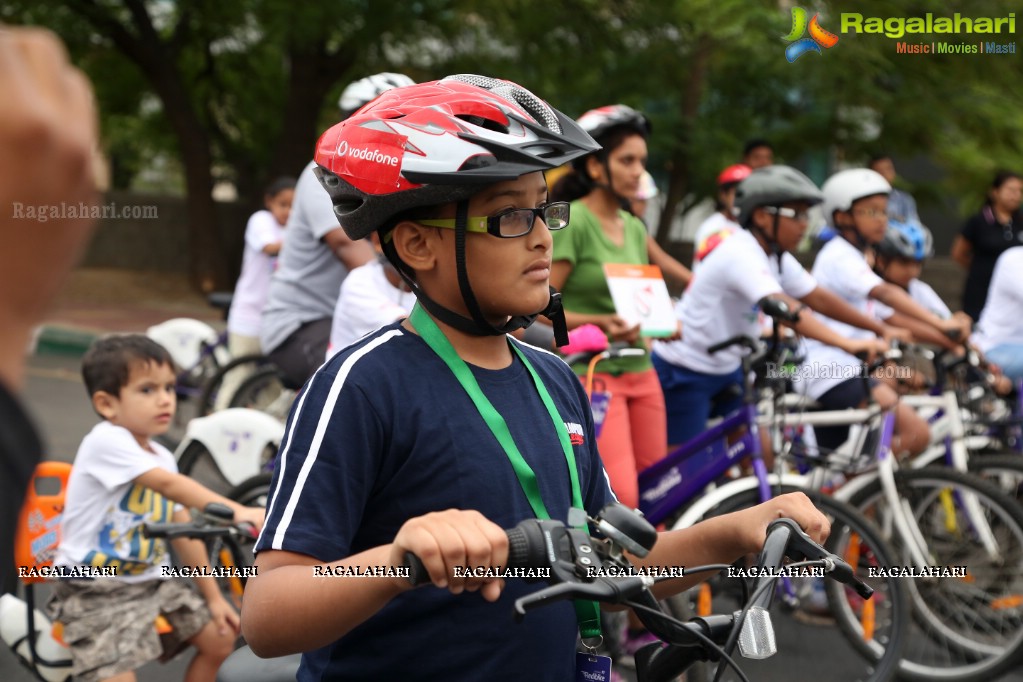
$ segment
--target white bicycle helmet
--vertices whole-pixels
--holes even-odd
[[[360,108],[378,97],[385,91],[414,84],[414,80],[403,74],[387,72],[383,72],[360,79],[349,84],[341,94],[338,105],[345,119]]]
[[[849,211],[855,201],[874,195],[888,195],[891,191],[891,186],[885,178],[875,171],[864,168],[858,168],[841,171],[831,176],[822,187],[824,197],[823,208],[828,226],[835,227],[834,218],[834,211]]]

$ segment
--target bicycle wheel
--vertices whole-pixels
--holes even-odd
[[[254,373],[242,382],[230,401],[230,407],[244,407],[264,411],[279,402],[282,395],[286,390],[284,386],[278,370],[274,367],[268,367]]]
[[[969,471],[994,484],[1005,494],[1019,502],[1023,499],[1023,457],[1015,453],[1004,453],[1002,454],[987,454],[971,456],[968,462]]]
[[[252,373],[271,364],[265,356],[257,354],[252,354],[235,358],[218,369],[216,373],[204,384],[198,400],[197,411],[197,416],[206,416],[212,413],[216,404],[219,392],[228,373],[236,369],[247,369]]]
[[[825,545],[828,550],[846,559],[861,579],[876,591],[871,600],[863,600],[847,587],[827,578],[791,578],[791,590],[782,589],[781,596],[772,612],[779,654],[763,662],[745,661],[743,667],[751,677],[780,674],[793,677],[792,668],[828,670],[828,680],[889,680],[894,677],[910,622],[911,610],[905,582],[893,577],[871,575],[871,569],[890,565],[897,555],[874,525],[851,506],[815,491],[808,491],[783,485],[779,493],[805,492],[831,523],[831,533]],[[724,585],[725,576],[715,579],[713,612],[721,612],[740,605],[735,587]],[[761,503],[757,491],[751,489],[726,500],[713,515],[740,510]],[[677,602],[669,604],[674,611]]]
[[[266,507],[272,477],[272,473],[266,472],[249,478],[241,483],[227,494],[228,498],[244,506]]]
[[[912,680],[987,680],[1014,666],[1023,656],[1023,509],[995,486],[970,474],[939,467],[931,467],[915,470],[900,470],[894,476],[899,499],[925,548],[928,562],[937,568],[965,566],[965,576],[905,580],[912,600],[913,622],[900,665],[900,675]],[[851,503],[877,522],[900,556],[898,566],[913,566],[906,540],[898,533],[880,481],[876,480],[852,497]],[[988,550],[982,539],[984,531],[990,531]]]

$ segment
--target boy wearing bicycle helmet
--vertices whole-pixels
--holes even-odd
[[[565,521],[572,505],[593,513],[612,498],[594,442],[590,409],[577,378],[556,356],[508,338],[542,312],[554,320],[562,342],[564,327],[549,283],[552,248],[550,230],[567,227],[567,206],[549,202],[543,172],[596,149],[593,140],[570,119],[512,82],[462,75],[391,91],[321,137],[317,153],[321,181],[332,197],[341,224],[353,240],[377,232],[389,257],[420,301],[409,318],[380,329],[338,353],[315,374],[292,413],[269,498],[268,523],[256,544],[259,575],[247,583],[242,630],[255,653],[264,656],[303,651],[300,679],[500,679],[512,671],[527,679],[572,680],[579,620],[571,605],[552,605],[542,618],[516,625],[511,601],[532,589],[520,581],[465,576],[455,568],[503,566],[508,555],[504,528],[541,513]],[[729,560],[761,545],[768,520],[790,514],[819,536],[827,522],[798,495],[662,537],[648,561],[681,565],[714,557]],[[434,585],[413,590],[404,578],[315,577],[313,567],[400,566],[407,550],[422,558]]]
[[[794,328],[800,333],[851,352],[875,352],[881,348],[874,336],[888,333],[884,326],[848,307],[820,286],[791,254],[806,233],[809,208],[823,201],[821,193],[811,180],[794,168],[778,165],[753,170],[737,187],[734,201],[741,230],[719,232],[708,239],[699,270],[676,309],[684,331],[682,340],[655,343],[653,358],[668,409],[669,442],[679,444],[702,432],[710,416],[726,415],[742,406],[741,392],[712,406],[713,397],[735,386],[742,387],[741,349],[732,347],[713,354],[707,349],[736,335],[760,336],[759,303],[766,297],[781,298],[795,311],[808,306],[841,318],[870,332],[870,337],[854,340],[831,331],[811,314],[803,313]]]
[[[944,347],[953,348],[954,344],[944,333],[968,333],[958,321],[941,319],[918,304],[900,287],[884,282],[872,269],[873,247],[882,241],[887,228],[887,201],[890,185],[880,174],[868,169],[850,169],[835,174],[823,185],[825,219],[836,232],[836,237],[827,242],[818,254],[811,272],[821,285],[829,289],[862,313],[896,325],[903,316],[931,329]],[[868,396],[860,370],[863,362],[844,350],[809,340],[804,370],[796,378],[795,387],[829,410],[856,407],[864,404]],[[893,441],[895,451],[917,454],[926,447],[930,436],[926,424],[909,406],[897,405],[896,393],[886,385],[875,384],[871,390],[874,399],[883,407],[895,408],[896,432]],[[816,429],[817,441],[824,447],[835,448],[846,439],[848,427],[821,427]],[[824,322],[840,334],[859,339],[864,334],[842,321],[826,317]],[[878,309],[876,301],[883,303],[885,307]]]
[[[175,414],[175,373],[171,357],[163,347],[142,335],[107,336],[96,341],[82,359],[82,376],[96,412],[104,419],[88,433],[77,452],[68,484],[55,565],[70,568],[104,569],[114,575],[89,579],[59,580],[49,606],[50,615],[64,625],[63,637],[70,649],[75,680],[135,680],[134,671],[153,660],[167,660],[192,643],[198,650],[189,668],[189,679],[214,681],[218,668],[234,648],[238,632],[238,615],[223,597],[214,577],[194,578],[201,596],[168,572],[172,565],[165,540],[144,538],[144,523],[191,520],[187,508],[202,508],[215,501],[234,509],[236,521],[262,525],[262,509],[242,507],[178,473],[173,454],[151,438],[166,432]],[[204,566],[210,561],[202,541],[176,540],[172,543],[183,566]],[[158,634],[155,620],[162,614],[174,628],[170,634]]]

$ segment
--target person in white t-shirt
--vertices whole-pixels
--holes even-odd
[[[999,256],[994,269],[985,304],[974,335],[974,341],[992,362],[998,365],[1004,374],[1016,382],[1023,381],[1023,246],[1008,249]]]
[[[868,169],[850,169],[834,174],[823,186],[825,219],[836,232],[836,237],[827,242],[818,254],[811,272],[821,285],[831,290],[863,314],[879,318],[892,325],[903,327],[899,322],[909,321],[918,327],[931,330],[934,342],[950,350],[957,346],[948,335],[967,336],[969,326],[956,319],[943,320],[917,303],[901,287],[886,282],[872,270],[873,246],[881,242],[887,228],[887,196],[891,186],[880,174]],[[863,406],[867,400],[866,383],[861,375],[862,361],[839,348],[807,339],[804,369],[793,382],[797,390],[814,399],[826,409],[833,410]],[[898,404],[897,394],[889,386],[870,381],[872,397],[884,408],[894,408],[896,420],[893,448],[896,453],[919,454],[929,442],[928,426],[910,407]],[[818,443],[828,449],[839,446],[847,437],[848,427],[822,427],[816,429]],[[838,334],[862,339],[863,333],[842,321],[825,318],[825,322]]]
[[[234,292],[227,321],[228,345],[231,356],[235,358],[262,353],[259,339],[260,321],[267,298],[271,278],[275,269],[294,195],[296,180],[290,177],[281,177],[270,184],[264,194],[264,209],[256,212],[250,217],[245,230],[242,267]],[[217,410],[225,407],[229,398],[237,387],[253,369],[239,366],[226,375],[218,395]]]
[[[734,164],[723,169],[717,178],[718,194],[716,200],[716,210],[699,225],[694,236],[693,272],[695,272],[703,257],[710,252],[721,238],[718,234],[740,228],[733,211],[735,192],[738,184],[751,173],[752,169],[744,164]]]
[[[374,233],[373,242],[378,254],[377,259],[352,270],[342,283],[334,314],[329,345],[326,356],[328,360],[336,353],[371,332],[385,325],[408,316],[416,300],[415,296],[380,250],[378,239]]]
[[[683,328],[682,340],[654,344],[653,361],[665,395],[669,418],[669,442],[679,444],[702,432],[710,415],[727,414],[741,406],[741,394],[712,406],[712,398],[732,385],[742,386],[741,349],[733,347],[711,355],[707,348],[738,335],[760,336],[759,303],[768,297],[784,300],[794,310],[812,307],[868,330],[869,337],[854,339],[834,333],[813,315],[802,311],[794,327],[799,333],[837,346],[851,353],[883,351],[886,343],[874,336],[887,336],[891,331],[875,320],[854,310],[820,286],[789,252],[798,245],[806,232],[809,207],[822,202],[821,192],[808,177],[788,166],[769,166],[752,172],[737,188],[735,200],[740,225],[746,229],[727,232],[703,258],[702,265],[676,309]]]
[[[374,253],[367,243],[350,241],[341,228],[328,196],[314,175],[315,164],[311,162],[303,170],[296,185],[294,209],[290,218],[277,269],[272,279],[260,326],[260,339],[263,351],[278,368],[286,388],[298,390],[323,362],[329,342],[333,316],[341,284],[350,271],[374,260]],[[411,84],[412,80],[403,74],[381,73],[355,81],[345,88],[338,103],[343,121],[387,90]]]
[[[178,474],[173,454],[150,438],[166,432],[176,411],[175,376],[172,359],[166,349],[142,335],[108,336],[97,340],[83,358],[82,375],[94,409],[104,419],[85,437],[75,458],[66,493],[55,566],[113,574],[91,579],[61,579],[47,608],[52,617],[63,624],[64,639],[70,647],[75,680],[133,679],[132,671],[153,660],[174,654],[178,646],[195,645],[198,651],[188,670],[187,679],[214,681],[218,667],[232,651],[239,632],[239,616],[224,598],[213,577],[195,578],[201,597],[170,575],[171,562],[165,540],[145,538],[141,529],[146,522],[189,522],[188,508],[202,508],[215,501],[233,509],[236,521],[262,526],[265,511],[240,505],[210,491],[192,479]],[[182,565],[201,566],[209,562],[203,542],[181,539],[172,541]],[[154,621],[163,614],[174,628],[170,636],[160,637]]]

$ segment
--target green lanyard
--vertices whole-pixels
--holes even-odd
[[[468,366],[457,354],[452,346],[433,320],[417,303],[409,316],[409,321],[425,342],[447,365],[475,405],[481,416],[503,449],[519,481],[521,487],[536,517],[542,519],[550,519],[549,514],[542,499],[535,473],[523,457],[510,433],[507,423],[483,392]],[[561,443],[569,470],[573,507],[584,509],[574,454],[567,431],[550,395],[533,367],[522,352],[515,344],[511,344],[512,349],[528,370],[539,395],[550,416]],[[596,602],[578,600],[574,603],[581,636],[585,639],[599,637],[601,633],[599,621],[599,608]]]

